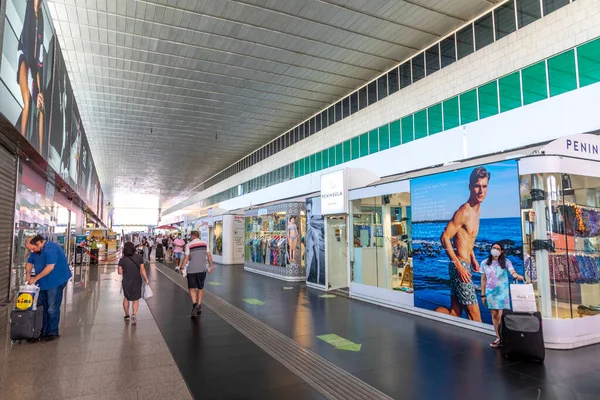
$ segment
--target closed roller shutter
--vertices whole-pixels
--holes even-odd
[[[12,258],[12,243],[14,232],[15,199],[17,172],[17,159],[15,155],[11,154],[0,145],[0,304],[4,304],[8,301],[9,293]]]

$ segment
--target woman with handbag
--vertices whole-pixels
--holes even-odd
[[[481,297],[483,302],[490,311],[497,337],[495,341],[490,344],[490,347],[497,348],[502,346],[499,331],[499,326],[501,321],[503,309],[510,309],[510,301],[509,274],[515,279],[523,281],[525,279],[516,272],[510,260],[506,259],[503,247],[500,243],[493,243],[489,257],[481,262],[480,265],[482,274],[481,283],[482,292]]]
[[[148,285],[148,279],[144,265],[143,256],[136,254],[136,247],[131,241],[124,244],[123,257],[119,260],[118,267],[118,273],[122,275],[122,288],[124,297],[123,302],[123,306],[125,313],[125,322],[131,321],[134,326],[136,323],[136,316],[139,306],[139,300],[142,296],[142,280]],[[132,302],[132,315],[129,314],[130,306],[130,302]]]

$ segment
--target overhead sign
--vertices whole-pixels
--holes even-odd
[[[600,161],[600,136],[592,134],[580,134],[576,135],[563,137],[555,140],[540,149],[540,153],[548,155],[560,155],[578,158],[582,158],[596,161]]]
[[[344,214],[348,213],[348,191],[346,179],[346,170],[342,169],[331,173],[321,175],[321,215]]]

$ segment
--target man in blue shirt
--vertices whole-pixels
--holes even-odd
[[[28,284],[39,284],[40,290],[38,304],[43,306],[43,317],[42,340],[51,341],[59,337],[60,308],[63,296],[63,291],[68,281],[72,276],[64,251],[57,243],[45,240],[41,235],[37,235],[26,242],[26,246],[31,252],[26,265],[26,275]],[[30,276],[32,266],[35,270],[36,276]]]

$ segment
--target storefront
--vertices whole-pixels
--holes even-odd
[[[244,215],[235,215],[227,214],[212,217],[213,223],[212,228],[209,227],[209,222],[205,221],[204,235],[207,235],[210,239],[209,247],[212,253],[214,262],[227,265],[244,263]],[[204,232],[200,231],[201,238]]]
[[[348,190],[346,204],[333,205],[330,178],[323,174],[321,198],[307,199],[307,285],[325,290],[343,290],[346,281],[350,297],[390,307],[456,325],[492,334],[491,313],[481,295],[481,271],[495,242],[502,246],[507,262],[534,287],[539,310],[543,315],[546,346],[553,348],[571,348],[600,342],[600,137],[595,135],[578,135],[559,139],[541,148],[472,160],[389,178],[361,188]]]
[[[245,219],[245,253],[244,262],[245,270],[262,274],[289,281],[302,281],[306,280],[305,252],[306,213],[305,203],[291,202],[270,205],[246,211],[244,215]]]

